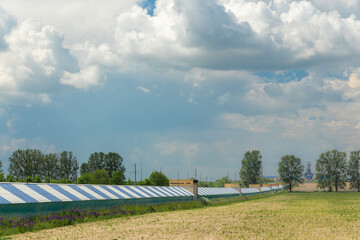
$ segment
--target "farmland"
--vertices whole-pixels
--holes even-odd
[[[11,239],[302,239],[306,238],[315,239],[353,239],[360,236],[360,194],[354,193],[329,193],[317,192],[315,193],[284,193],[260,199],[244,201],[226,205],[195,209],[156,213],[118,218],[45,230],[39,232],[16,235],[11,236]]]

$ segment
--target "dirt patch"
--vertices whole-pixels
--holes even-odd
[[[324,191],[319,188],[317,188],[317,183],[302,183],[304,184],[299,184],[295,187],[293,189],[294,192],[309,192]],[[350,183],[347,183],[346,187],[343,189],[339,189],[338,191],[342,192],[346,191],[347,192],[354,192],[355,190],[350,189]]]
[[[311,192],[320,191],[320,189],[316,187],[317,185],[317,183],[302,183],[304,184],[299,184],[291,190],[293,190],[295,192]]]

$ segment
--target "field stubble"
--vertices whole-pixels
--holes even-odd
[[[69,226],[32,233],[10,236],[14,239],[310,239],[358,239],[360,235],[360,194],[354,193],[289,193],[272,196],[273,197],[237,203],[228,205],[196,209],[157,213],[126,217]]]

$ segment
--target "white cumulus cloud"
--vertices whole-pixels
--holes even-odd
[[[101,71],[98,66],[90,66],[88,67],[83,69],[82,68],[80,72],[74,73],[64,72],[64,76],[59,81],[63,84],[72,86],[76,88],[81,89],[87,90],[91,87],[99,85],[105,78],[103,73]]]

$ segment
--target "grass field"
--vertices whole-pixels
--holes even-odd
[[[360,193],[330,193],[318,192],[316,193],[288,193],[278,194],[271,197],[219,206],[195,209],[156,213],[112,219],[63,227],[18,235],[12,235],[10,239],[359,239],[360,233]]]

